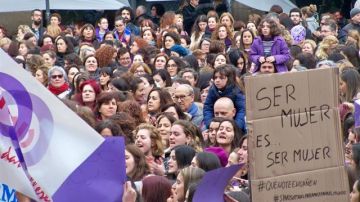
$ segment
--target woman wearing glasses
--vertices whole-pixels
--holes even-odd
[[[61,99],[66,97],[69,94],[70,90],[69,85],[67,81],[67,77],[65,71],[62,67],[58,66],[53,66],[48,72],[49,83],[48,88],[51,92],[59,98]]]

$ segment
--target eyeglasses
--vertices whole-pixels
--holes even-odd
[[[51,78],[54,79],[59,78],[59,79],[63,78],[63,75],[52,75]]]
[[[192,95],[190,94],[188,95],[175,95],[174,98],[175,100],[179,100],[180,99],[182,101],[188,96]]]

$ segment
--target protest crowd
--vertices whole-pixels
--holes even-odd
[[[53,12],[48,25],[44,28],[42,10],[33,10],[31,14],[32,25],[18,25],[16,37],[8,36],[6,27],[0,26],[0,47],[51,92],[59,98],[102,136],[124,136],[126,144],[125,154],[127,182],[124,189],[123,201],[166,202],[191,202],[199,183],[205,173],[214,169],[239,164],[245,164],[229,182],[224,194],[224,201],[250,201],[248,154],[248,140],[246,123],[245,90],[244,78],[264,74],[274,74],[322,68],[339,68],[339,107],[346,164],[348,171],[351,201],[360,201],[360,128],[355,128],[354,101],[360,98],[360,51],[360,8],[353,8],[350,13],[351,19],[345,19],[339,11],[318,14],[316,6],[312,5],[294,9],[285,14],[280,6],[274,4],[268,13],[263,15],[252,14],[246,19],[237,21],[224,5],[215,6],[211,3],[201,3],[197,0],[191,0],[176,11],[167,11],[161,3],[153,3],[149,16],[144,5],[136,8],[122,7],[116,12],[113,25],[109,25],[109,19],[101,16],[95,25],[79,22],[69,25],[62,24],[61,15]]]

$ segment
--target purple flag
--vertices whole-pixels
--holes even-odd
[[[355,108],[354,118],[355,120],[355,128],[360,127],[360,99],[359,99],[354,102]]]
[[[225,188],[228,184],[229,180],[236,174],[243,165],[244,164],[236,164],[238,165],[233,165],[229,167],[221,168],[207,172],[201,181],[196,190],[193,200],[195,202],[220,202],[224,201],[224,192]]]

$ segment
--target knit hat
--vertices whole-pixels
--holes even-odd
[[[205,152],[210,152],[215,154],[219,159],[222,166],[225,167],[227,165],[228,161],[228,156],[226,152],[223,148],[219,147],[209,147],[205,149]]]
[[[182,55],[182,57],[188,55],[188,50],[182,46],[180,45],[176,45],[178,44],[174,45],[170,48],[170,52],[171,51],[178,53],[181,57]]]
[[[295,45],[299,44],[303,41],[305,40],[306,35],[306,31],[305,27],[304,27],[301,25],[297,25],[293,27],[290,32],[291,32],[291,35],[293,39],[293,45]]]
[[[359,13],[360,13],[360,8],[354,7],[356,8],[353,8],[350,12],[350,17],[352,18]]]

